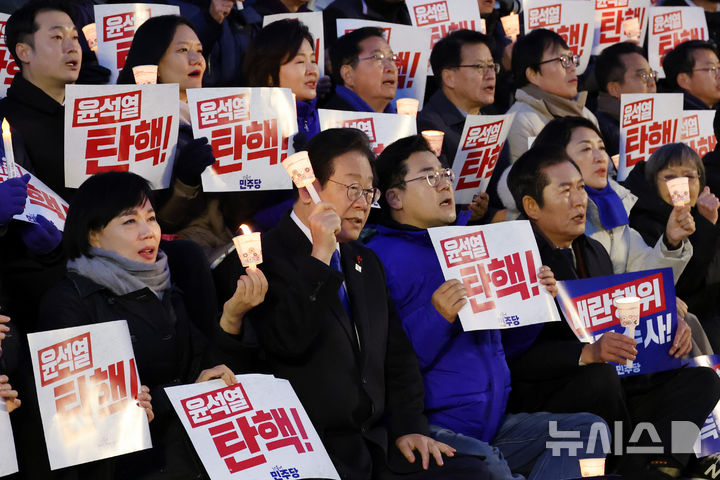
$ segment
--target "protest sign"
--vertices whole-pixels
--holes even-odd
[[[638,162],[646,160],[660,146],[680,140],[680,123],[683,105],[683,95],[679,93],[668,93],[664,94],[621,94],[619,157],[618,181],[623,181]]]
[[[291,181],[280,162],[293,152],[291,138],[298,130],[295,104],[290,88],[200,88],[187,91],[194,138],[207,137],[212,148],[216,160],[212,167],[205,170],[202,175],[203,188],[205,192],[292,189]]]
[[[648,10],[651,5],[650,0],[595,0],[595,37],[592,55],[599,55],[605,48],[618,42],[635,41],[643,47],[648,23]],[[633,19],[637,21],[633,32],[627,32],[628,25],[634,23]]]
[[[526,33],[539,28],[549,29],[559,34],[566,42],[572,52],[580,57],[580,63],[576,73],[581,74],[586,70],[590,57],[593,45],[594,37],[595,13],[593,0],[524,0],[524,28]]]
[[[462,0],[405,0],[409,12],[412,25],[430,31],[430,38],[427,53],[431,51],[435,43],[452,31],[466,29],[479,31],[481,22],[479,9],[477,2]]]
[[[145,410],[137,405],[135,398],[140,390],[140,382],[126,320],[122,320],[29,334],[28,338],[37,394],[50,464],[52,470],[141,450],[151,448],[150,434]]]
[[[378,155],[383,151],[386,146],[401,138],[416,134],[416,118],[408,115],[402,115],[368,112],[355,112],[334,110],[318,109],[321,130],[332,128],[355,128],[364,132],[370,140],[373,151]]]
[[[710,152],[713,151],[717,143],[714,131],[713,125],[715,114],[715,110],[684,110],[681,125],[681,141],[691,147],[701,158]]]
[[[179,88],[177,84],[157,85],[67,85],[65,99],[65,186],[76,189],[88,178],[94,174],[109,171],[130,171],[147,179],[154,189],[169,188],[178,134],[179,116]]]
[[[305,411],[288,381],[265,375],[250,374],[236,376],[237,384],[227,387],[222,380],[217,380],[164,388],[189,437],[211,479],[226,480],[252,478],[274,479],[307,478],[340,479]]]
[[[559,314],[552,297],[539,282],[536,274],[542,264],[529,221],[510,222],[468,227],[454,226],[430,228],[428,232],[446,280],[457,279],[463,283],[467,291],[468,303],[458,312],[464,331],[509,328],[560,320]]]
[[[4,13],[0,13],[0,97],[4,97],[10,85],[15,74],[20,71],[5,43],[5,29],[6,23],[10,15]]]
[[[635,375],[673,369],[682,366],[682,359],[676,359],[668,353],[673,344],[673,338],[677,329],[677,318],[672,269],[667,268],[576,280],[558,281],[559,292],[557,298],[568,324],[580,341],[593,344],[606,332],[613,331],[624,334],[626,328],[621,326],[614,300],[620,297],[640,297],[640,321],[634,332],[634,338],[637,342],[638,356],[629,369],[625,364],[615,365],[618,375]]]
[[[474,195],[485,191],[495,168],[515,114],[513,113],[508,115],[467,115],[458,149],[453,161],[455,200],[458,204],[471,204]]]
[[[28,182],[27,197],[24,211],[20,214],[13,216],[14,219],[32,223],[36,222],[36,216],[41,215],[53,223],[58,230],[63,231],[67,213],[69,206],[60,196],[55,193],[35,176],[31,174],[30,181]],[[8,174],[4,158],[0,163],[0,184],[8,179]],[[19,172],[20,176],[30,173],[15,163],[15,167]]]
[[[103,4],[94,6],[94,14],[96,23],[97,39],[97,53],[98,63],[111,71],[110,85],[116,83],[118,75],[124,66],[135,32],[139,26],[151,17],[165,15],[180,15],[179,7],[174,5],[165,5],[146,3],[129,3],[125,4]]]
[[[396,64],[398,71],[398,83],[395,98],[413,98],[419,100],[419,108],[422,109],[425,93],[430,52],[427,48],[430,37],[430,32],[424,29],[403,25],[375,21],[352,19],[336,19],[338,37],[356,29],[369,26],[382,28],[384,36],[391,49],[398,57]]]
[[[8,411],[4,401],[0,401],[0,477],[6,476],[18,472],[18,467],[14,444],[14,439]]]
[[[325,59],[325,48],[322,11],[314,11],[312,12],[280,13],[281,14],[265,15],[263,18],[263,27],[269,24],[282,19],[287,19],[298,20],[308,27],[310,33],[314,39],[315,43],[312,47],[315,53],[320,76],[324,75]]]
[[[652,69],[657,70],[660,78],[665,78],[662,62],[664,56],[679,44],[689,40],[708,40],[708,28],[703,7],[682,6],[684,7],[649,7],[648,57],[648,61]]]
[[[720,402],[710,414],[702,427],[694,446],[694,452],[698,458],[718,453],[720,453]],[[712,368],[720,375],[720,355],[706,355],[700,356],[690,359],[686,366],[690,367],[698,367],[700,366]]]

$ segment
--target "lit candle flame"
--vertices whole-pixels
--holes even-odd
[[[248,226],[244,224],[243,224],[239,226],[238,230],[242,232],[242,234],[248,234],[252,233],[252,232]]]
[[[7,135],[8,137],[10,134],[10,129],[9,124],[6,119],[3,119],[2,124],[2,135],[5,136]]]

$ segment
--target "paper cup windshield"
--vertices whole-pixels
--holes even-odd
[[[140,85],[149,84],[157,84],[157,75],[158,65],[139,65],[132,68],[134,77],[136,84]]]
[[[412,98],[401,98],[396,101],[397,111],[398,114],[416,116],[418,112],[419,104],[419,100]]]
[[[243,267],[248,268],[253,268],[258,264],[262,263],[263,259],[262,254],[261,236],[260,232],[252,232],[244,225],[240,226],[244,234],[233,237],[233,241],[237,251],[238,255]]]
[[[440,155],[442,151],[442,147],[444,136],[444,132],[436,130],[426,130],[421,132],[422,135],[428,143],[431,149],[436,156]]]
[[[625,327],[632,326],[636,326],[639,324],[640,310],[640,298],[636,297],[621,297],[614,300],[618,317],[620,321],[621,326]]]
[[[307,187],[313,183],[315,179],[315,177],[309,157],[306,151],[301,151],[290,156],[282,161],[283,166],[291,177],[295,185],[299,188]]]
[[[683,206],[689,204],[690,202],[689,183],[688,178],[683,176],[672,179],[666,182],[670,197],[674,206]]]

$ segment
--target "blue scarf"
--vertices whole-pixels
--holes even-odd
[[[320,124],[317,109],[317,95],[313,100],[307,101],[296,101],[297,113],[297,117],[299,132],[304,132],[306,135],[306,140],[308,141],[313,138],[316,134],[320,132]]]
[[[362,112],[374,112],[374,110],[359,96],[356,93],[344,86],[338,84],[335,91],[337,95],[352,106],[353,111]],[[397,113],[394,103],[390,102],[382,113]]]
[[[586,185],[585,189],[589,197],[598,207],[600,220],[605,229],[610,230],[618,226],[629,224],[629,219],[621,199],[608,182],[605,188],[598,190],[591,188]]]

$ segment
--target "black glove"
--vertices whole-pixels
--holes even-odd
[[[207,167],[211,166],[215,161],[212,148],[208,143],[207,138],[203,137],[202,138],[194,139],[185,145],[180,151],[176,159],[174,169],[176,178],[186,185],[193,186],[199,185],[202,182],[200,177]]]

